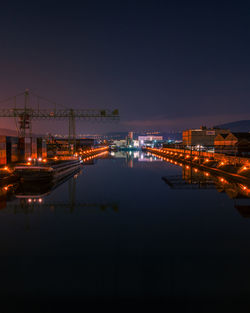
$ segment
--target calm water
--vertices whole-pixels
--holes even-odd
[[[164,303],[179,312],[184,311],[193,312],[196,308],[200,312],[244,310],[250,302],[250,222],[247,212],[250,200],[232,199],[218,186],[211,184],[211,179],[201,183],[187,184],[181,179],[184,169],[175,165],[150,158],[145,155],[116,153],[112,158],[95,160],[93,165],[85,165],[81,172],[59,186],[49,194],[34,202],[32,197],[26,200],[16,199],[14,195],[5,203],[1,204],[0,219],[0,232],[1,298],[9,309],[19,306],[18,312],[25,311],[24,306],[31,307],[33,311],[48,309],[51,304],[69,305],[80,302],[97,304],[104,303],[158,304]],[[162,179],[163,175],[172,184],[172,188]],[[27,191],[18,188],[19,195]],[[244,214],[240,208],[243,200]]]

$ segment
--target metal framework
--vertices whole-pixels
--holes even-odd
[[[75,119],[88,120],[100,120],[98,121],[109,120],[114,121],[119,120],[119,113],[118,109],[113,110],[101,109],[86,109],[76,110],[59,105],[49,100],[37,95],[27,89],[25,92],[0,102],[1,103],[6,103],[13,102],[13,108],[6,108],[0,109],[0,117],[5,118],[14,118],[18,120],[18,129],[20,137],[26,137],[28,133],[31,134],[32,127],[31,122],[33,120],[44,120],[55,119],[59,120],[68,119],[69,123],[69,148],[72,144],[75,148],[76,133],[75,132]],[[44,101],[51,106],[49,109],[41,109],[40,106],[41,101]],[[17,104],[17,97],[24,97],[23,105]],[[30,96],[33,96],[35,99],[32,104],[31,101]],[[34,101],[36,103],[34,106]],[[57,108],[59,106],[62,108]]]

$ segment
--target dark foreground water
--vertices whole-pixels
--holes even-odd
[[[96,160],[94,165],[85,165],[80,174],[73,177],[55,189],[48,196],[38,198],[16,199],[14,195],[5,203],[1,203],[0,220],[0,297],[5,311],[26,312],[27,310],[47,312],[69,308],[67,312],[76,312],[73,307],[77,304],[84,308],[89,304],[93,305],[120,304],[134,306],[157,305],[164,304],[164,311],[171,308],[170,312],[248,312],[250,301],[250,221],[248,214],[249,200],[232,199],[217,185],[212,184],[210,180],[197,182],[192,185],[181,179],[183,168],[169,163],[154,160],[136,153],[134,159],[129,155],[118,153],[111,159]],[[18,189],[17,194],[29,193]],[[165,176],[170,185],[161,179]],[[42,192],[47,192],[40,186]]]

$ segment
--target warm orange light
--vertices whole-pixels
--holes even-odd
[[[5,186],[4,189],[5,190],[7,191],[8,190],[8,186]]]
[[[45,159],[41,160],[45,163],[48,161]]]
[[[206,176],[209,176],[209,173],[205,173]]]
[[[222,178],[219,180],[222,182],[224,182],[224,179]]]
[[[27,162],[27,165],[31,165],[31,162]]]
[[[193,170],[196,172],[198,172],[198,170],[196,169]]]
[[[186,166],[187,169],[189,169],[189,166]]]

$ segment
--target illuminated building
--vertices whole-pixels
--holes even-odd
[[[211,128],[209,129],[205,127],[201,127],[200,129],[192,129],[183,131],[182,138],[183,136],[183,145],[189,147],[193,146],[197,146],[201,147],[204,146],[209,147],[213,147],[214,145],[214,141],[216,136],[220,134],[228,134],[231,132],[228,130]]]
[[[138,139],[140,148],[142,146],[147,146],[154,147],[157,143],[161,142],[162,144],[163,138],[162,136],[139,136]]]

